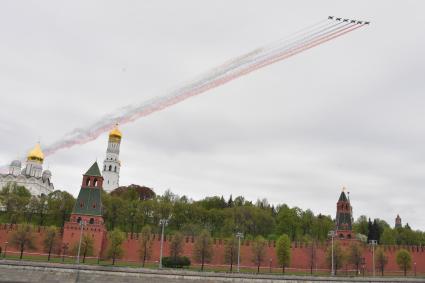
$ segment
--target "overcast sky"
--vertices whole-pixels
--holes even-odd
[[[175,193],[197,199],[212,195],[235,196],[242,195],[251,200],[266,198],[273,204],[282,203],[334,216],[338,197],[343,185],[350,191],[355,218],[363,214],[385,220],[393,225],[397,213],[414,228],[425,230],[424,205],[425,168],[424,97],[425,51],[425,1],[419,1],[138,1],[0,1],[0,164],[6,164],[25,153],[40,139],[43,146],[54,142],[73,129],[85,126],[125,105],[139,103],[156,96],[229,59],[271,42],[331,15],[369,20],[371,25],[289,59],[275,64],[194,98],[121,127],[124,136],[121,147],[121,185],[137,184],[152,187],[159,195],[169,188]],[[102,164],[106,152],[107,133],[93,142],[62,151],[46,158],[44,166],[52,171],[55,187],[78,195],[82,175],[96,159]]]

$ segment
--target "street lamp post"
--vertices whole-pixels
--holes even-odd
[[[414,275],[416,278],[416,262],[414,262]]]
[[[82,241],[83,231],[83,229],[86,223],[82,220],[81,219],[79,223],[80,227],[80,237],[77,256],[77,260],[76,262],[78,266],[80,262],[80,253]]]
[[[68,250],[68,243],[64,243],[66,244],[63,244],[63,249],[62,258],[62,262],[64,262],[67,250]]]
[[[239,274],[240,270],[240,252],[241,238],[244,238],[243,233],[239,232],[238,233],[237,231],[236,236],[238,239],[238,250],[237,267],[237,271]]]
[[[334,238],[336,234],[337,233],[333,230],[331,230],[330,232],[329,230],[328,236],[331,237],[331,276],[333,276],[335,275],[334,262]]]
[[[6,258],[7,247],[8,245],[8,241],[6,241],[4,242],[5,246],[4,251],[3,258]]]
[[[372,260],[373,272],[373,276],[375,276],[375,257],[374,253],[375,247],[377,244],[377,240],[370,240],[369,243],[372,247],[372,254],[373,262]]]
[[[162,268],[162,263],[163,249],[164,233],[165,226],[168,224],[168,219],[160,219],[160,221],[159,223],[162,227],[161,237],[160,248],[160,253],[159,268]]]

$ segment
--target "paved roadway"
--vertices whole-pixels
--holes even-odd
[[[0,283],[36,282],[51,283],[73,283],[77,282],[114,283],[122,282],[131,283],[138,283],[142,282],[151,283],[171,283],[194,282],[216,283],[227,282],[260,283],[258,282],[275,283],[304,283],[345,282],[349,283],[356,282],[425,282],[425,278],[380,278],[362,277],[342,278],[299,276],[292,276],[244,274],[238,274],[188,271],[184,270],[161,270],[138,268],[110,267],[111,266],[96,266],[63,264],[59,264],[32,262],[23,262],[7,260],[0,260]]]

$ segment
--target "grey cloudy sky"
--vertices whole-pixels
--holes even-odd
[[[331,15],[371,20],[370,26],[282,62],[273,65],[167,109],[121,127],[124,135],[121,150],[121,185],[133,183],[150,186],[159,194],[169,189],[180,195],[184,194],[196,199],[212,195],[243,195],[248,199],[266,198],[272,203],[282,203],[332,215],[342,186],[350,189],[355,218],[362,214],[383,219],[392,224],[397,213],[414,228],[425,230],[424,208],[425,160],[424,108],[425,38],[425,1],[226,1],[0,1],[0,128],[1,132],[0,163],[5,164],[27,152],[39,138],[43,144],[51,144],[73,129],[85,126],[120,107],[152,98],[231,58],[273,41]],[[45,159],[45,166],[50,166],[56,188],[78,194],[81,176],[94,160],[103,161],[107,140],[107,133],[93,142],[61,151]]]

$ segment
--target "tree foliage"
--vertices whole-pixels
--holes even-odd
[[[204,228],[196,239],[193,249],[193,256],[196,261],[201,263],[201,270],[203,271],[204,267],[204,263],[209,262],[212,257],[213,253],[212,246],[212,239],[209,232],[205,229]]]
[[[285,267],[289,266],[291,259],[291,242],[289,236],[285,234],[284,234],[280,236],[276,242],[276,253],[279,264],[282,266],[282,271],[284,274],[285,270]]]
[[[335,274],[337,274],[337,271],[342,267],[346,260],[346,255],[339,242],[334,242],[333,246],[334,256],[334,266]],[[329,245],[327,250],[326,253],[326,262],[327,262],[330,269],[332,268],[332,245]]]
[[[388,258],[385,253],[384,249],[380,247],[376,251],[376,260],[378,269],[381,271],[381,276],[384,276],[384,272],[385,266],[386,266],[388,262]]]
[[[54,226],[51,226],[47,228],[45,233],[45,237],[43,241],[44,250],[48,253],[48,261],[50,261],[51,253],[60,249],[60,243],[59,232],[58,228]]]
[[[261,272],[260,271],[260,267],[263,261],[265,260],[266,254],[267,241],[261,236],[257,236],[252,243],[251,250],[252,248],[252,256],[253,256],[252,260],[257,266],[257,273]]]
[[[403,270],[405,277],[407,274],[407,270],[411,269],[412,259],[410,254],[406,249],[402,249],[398,251],[396,255],[396,261],[400,269]]]
[[[171,241],[169,243],[170,257],[176,261],[177,261],[177,259],[182,253],[183,252],[184,238],[183,234],[179,232],[176,232],[172,237]]]
[[[139,239],[139,254],[142,261],[142,265],[144,268],[146,260],[149,260],[151,256],[153,240],[152,237],[152,232],[150,226],[146,225],[142,229]]]
[[[20,259],[22,259],[24,250],[27,249],[34,249],[35,247],[34,237],[33,230],[33,226],[28,224],[23,224],[19,226],[18,226],[17,230],[12,234],[11,241],[12,245],[14,245],[20,252]]]
[[[227,237],[226,241],[224,253],[224,262],[230,265],[229,271],[232,272],[234,263],[237,261],[238,255],[238,240],[233,236],[228,238]]]
[[[123,251],[122,244],[125,239],[125,236],[123,232],[118,229],[115,229],[109,233],[109,240],[107,252],[107,257],[111,259],[112,259],[112,263],[114,266],[116,259],[117,259],[122,257],[123,253]]]
[[[362,262],[363,254],[363,250],[359,243],[352,243],[349,248],[348,261],[356,267],[356,274],[359,274],[360,266]]]

